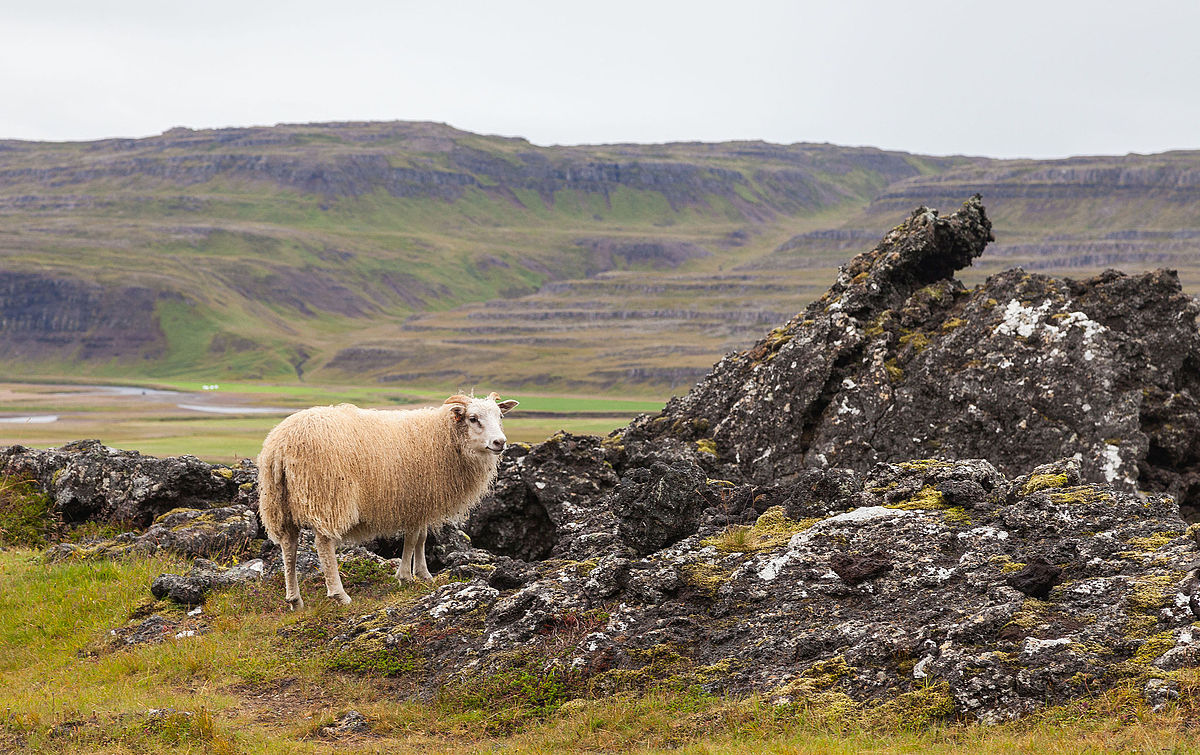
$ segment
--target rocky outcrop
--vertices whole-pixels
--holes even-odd
[[[96,540],[85,543],[60,543],[47,549],[45,555],[48,561],[91,560],[137,555],[148,556],[164,551],[186,556],[225,559],[240,557],[255,548],[254,543],[260,532],[256,514],[248,506],[239,505],[210,509],[175,509],[156,518],[144,533],[126,532],[112,538]]]
[[[537,667],[582,695],[659,685],[699,685],[710,692],[759,692],[776,701],[903,711],[915,695],[936,695],[943,714],[997,722],[1120,683],[1151,697],[1174,684],[1172,670],[1197,658],[1193,624],[1200,616],[1200,548],[1169,496],[1140,497],[1108,485],[1079,485],[1079,463],[1067,459],[1011,480],[986,461],[884,463],[865,476],[828,469],[705,507],[691,535],[642,557],[616,549],[589,562],[548,561],[535,565],[536,577],[511,584],[490,580],[495,558],[480,552],[450,570],[462,578],[411,604],[348,619],[332,653],[411,653],[428,684],[436,686],[461,673],[503,674],[514,658],[538,658]],[[452,641],[409,647],[417,636],[451,637]],[[730,515],[751,524],[728,526]]]
[[[711,447],[709,468],[721,474],[763,482],[790,477],[809,467],[833,466],[867,470],[878,462],[920,458],[986,458],[1009,475],[1059,456],[1077,456],[1086,480],[1171,493],[1190,509],[1196,504],[1200,341],[1195,322],[1200,310],[1170,270],[1131,276],[1111,271],[1085,281],[1061,280],[1011,269],[968,291],[951,276],[981,253],[990,236],[990,224],[977,197],[947,219],[924,207],[886,236],[879,246],[843,267],[831,291],[749,350],[728,356],[685,397],[672,400],[660,415],[637,421],[623,436],[627,445],[668,437]]]
[[[88,360],[100,358],[157,358],[166,350],[166,342],[154,316],[156,304],[163,299],[179,299],[178,295],[136,285],[112,286],[48,273],[5,270],[0,274],[0,356],[10,359],[29,357]]]
[[[17,445],[0,448],[0,471],[6,474],[35,480],[52,499],[54,512],[69,524],[88,520],[148,526],[155,517],[175,508],[208,508],[235,503],[256,507],[256,471],[249,461],[235,467],[208,464],[192,456],[158,458],[107,447],[95,440],[81,440],[52,449],[32,449]]]

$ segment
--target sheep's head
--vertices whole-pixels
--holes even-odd
[[[519,404],[514,400],[498,401],[499,395],[493,392],[485,398],[479,398],[472,396],[454,395],[445,400],[444,405],[448,406],[454,420],[462,429],[462,436],[468,449],[477,453],[500,455],[506,447],[507,440],[502,427],[502,416]]]

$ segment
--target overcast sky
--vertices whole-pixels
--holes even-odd
[[[195,128],[338,120],[434,120],[475,132],[525,137],[538,144],[760,139],[781,143],[815,141],[941,154],[1046,157],[1200,148],[1200,1],[1126,3],[1029,1],[819,2],[635,2],[371,0],[336,2],[221,0],[181,3],[158,0],[0,0],[0,138],[74,140],[151,135],[179,125]]]

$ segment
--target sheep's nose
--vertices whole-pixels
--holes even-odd
[[[497,452],[501,452],[505,449],[506,445],[506,438],[504,437],[494,438],[490,443],[491,449]]]

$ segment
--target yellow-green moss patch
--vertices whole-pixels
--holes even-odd
[[[1039,474],[1033,475],[1022,489],[1022,495],[1028,495],[1041,490],[1053,488],[1063,488],[1067,486],[1069,482],[1069,478],[1067,474],[1063,473],[1061,474]]]
[[[702,540],[701,545],[711,546],[724,553],[745,552],[755,552],[774,549],[786,545],[795,534],[809,528],[818,522],[819,518],[806,519],[797,521],[787,517],[782,506],[773,506],[760,515],[753,526],[733,525],[716,535]]]

